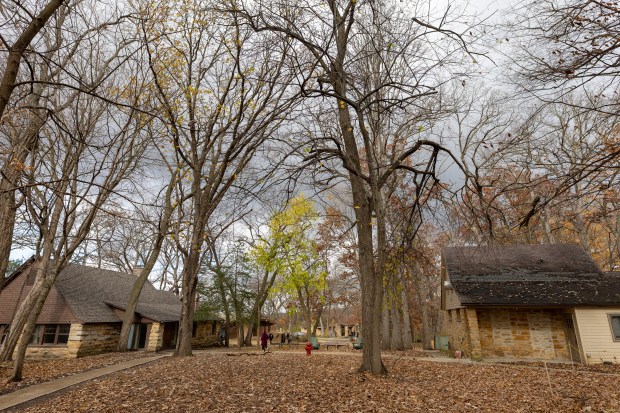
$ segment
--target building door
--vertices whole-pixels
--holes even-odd
[[[565,312],[564,317],[565,333],[567,342],[569,357],[573,362],[582,363],[580,354],[581,354],[578,344],[576,336],[576,332],[573,318],[572,314],[566,313]]]
[[[178,323],[165,323],[164,328],[162,344],[162,349],[168,349],[175,348],[178,329]]]
[[[147,324],[132,324],[129,334],[127,349],[144,349],[146,344],[147,328]]]

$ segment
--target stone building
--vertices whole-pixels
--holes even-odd
[[[441,305],[446,314],[445,323],[451,351],[459,350],[474,359],[505,358],[544,360],[558,360],[591,363],[620,360],[620,273],[603,273],[585,251],[577,245],[513,245],[509,246],[466,247],[444,248],[442,255],[442,270]]]
[[[134,275],[74,264],[69,264],[59,275],[45,303],[36,325],[27,353],[28,357],[76,357],[114,351],[117,344],[128,298],[135,279]],[[174,348],[176,344],[181,306],[179,298],[170,292],[158,290],[148,282],[144,286],[135,313],[127,347],[137,350],[156,351]],[[36,271],[32,258],[8,277],[0,297],[0,336],[2,340],[19,305],[25,298],[33,285]],[[203,347],[215,343],[222,323],[219,319],[195,321],[192,343],[193,347]]]

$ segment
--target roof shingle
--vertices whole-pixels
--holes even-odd
[[[585,251],[579,245],[557,244],[546,245],[529,245],[458,247],[445,248],[443,252],[447,273],[453,288],[463,305],[520,305],[541,306],[574,305],[620,305],[620,273],[603,273]]]
[[[128,298],[135,280],[135,276],[129,274],[74,264],[69,264],[59,275],[56,281],[56,286],[76,315],[83,323],[106,322],[116,322],[120,321],[110,304],[115,307],[122,309],[126,308]],[[144,286],[135,312],[140,315],[160,322],[171,321],[178,321],[180,317],[181,304],[178,298],[170,292],[157,290],[148,281]]]

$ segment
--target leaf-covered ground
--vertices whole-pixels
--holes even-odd
[[[94,356],[75,359],[76,358],[63,358],[27,361],[24,366],[23,373],[23,380],[16,383],[5,383],[12,372],[13,366],[12,362],[0,363],[0,395],[17,390],[35,384],[63,377],[77,373],[107,366],[132,359],[153,356],[153,353],[139,352],[129,352],[125,353],[111,353]]]
[[[250,355],[221,351],[204,353],[187,358],[164,358],[152,363],[88,382],[24,408],[26,412],[54,411],[75,412],[386,412],[620,412],[620,375],[616,374],[516,366],[417,361],[405,356],[390,355],[383,359],[390,373],[382,378],[356,372],[360,362],[359,353],[331,352],[317,352],[308,358],[301,352],[276,351],[266,354]]]

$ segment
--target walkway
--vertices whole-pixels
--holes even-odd
[[[80,373],[54,380],[34,385],[0,396],[0,411],[4,411],[15,407],[23,403],[25,403],[80,383],[116,372],[134,367],[152,362],[163,357],[167,357],[171,353],[163,353],[153,357],[140,358]]]

